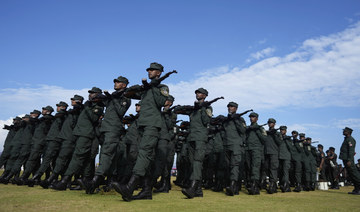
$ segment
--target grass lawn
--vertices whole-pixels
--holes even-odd
[[[153,200],[144,200],[128,202],[124,202],[119,194],[115,192],[104,193],[100,193],[92,195],[86,195],[84,191],[56,191],[49,189],[42,189],[39,185],[32,188],[25,186],[19,186],[10,184],[6,185],[0,184],[0,211],[24,211],[28,212],[33,211],[104,211],[153,211],[157,212],[164,211],[307,211],[360,211],[360,196],[346,194],[354,188],[352,187],[343,187],[339,190],[319,191],[295,193],[279,193],[271,195],[267,194],[263,191],[261,195],[253,196],[248,195],[243,189],[239,196],[230,197],[222,193],[216,193],[208,190],[204,190],[204,198],[186,199],[182,193],[180,188],[174,185],[169,194],[157,194],[153,195]]]

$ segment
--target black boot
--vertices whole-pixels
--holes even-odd
[[[235,192],[234,190],[234,195],[239,195],[239,191],[241,190],[242,183],[243,182],[239,181],[236,183]]]
[[[47,189],[48,189],[50,184],[59,177],[58,176],[58,175],[54,173],[52,173],[50,177],[47,179],[40,182],[39,184],[42,188]]]
[[[274,182],[270,181],[269,183],[269,187],[266,189],[269,194],[273,194],[273,192]]]
[[[41,177],[41,175],[39,174],[35,174],[32,178],[28,180],[28,187],[35,187],[33,186],[39,184]]]
[[[284,188],[285,192],[291,192],[290,186],[289,182],[287,182],[284,184]]]
[[[68,184],[71,180],[71,177],[73,176],[64,176],[62,180],[59,182],[53,185],[52,189],[57,190],[66,190],[68,186]]]
[[[140,177],[135,175],[132,175],[129,181],[126,185],[120,185],[119,183],[115,182],[112,183],[113,188],[119,193],[121,194],[124,201],[131,201],[132,199],[133,192],[139,181]]]
[[[1,183],[5,184],[6,186],[8,184],[10,180],[13,176],[14,174],[10,172],[10,173],[5,176],[2,180]]]
[[[95,190],[99,187],[100,181],[102,180],[102,176],[100,176],[96,175],[89,183],[85,184],[86,188],[86,193],[89,194],[94,194]]]
[[[194,198],[196,193],[196,189],[198,188],[200,181],[192,180],[189,188],[183,188],[182,191],[183,194],[190,199]]]
[[[212,191],[217,192],[222,192],[224,188],[222,181],[218,180],[215,184],[213,188],[212,187]]]
[[[4,183],[4,180],[10,172],[10,171],[5,170],[1,176],[0,179],[0,183]]]
[[[233,179],[228,187],[226,187],[226,195],[230,196],[234,196],[237,185],[236,186],[237,182],[235,181]]]
[[[294,190],[292,191],[297,192],[301,192],[301,190],[300,183],[296,183],[295,186]]]
[[[155,191],[160,189],[163,185],[165,180],[164,181],[164,176],[163,178],[162,176],[160,181],[155,183],[154,186],[154,187],[156,190]]]
[[[152,190],[153,184],[151,178],[147,177],[144,180],[144,185],[142,190],[136,195],[132,197],[132,200],[147,200],[152,199]]]
[[[27,172],[24,172],[19,179],[18,184],[19,185],[26,185],[29,177],[31,173]]]
[[[158,189],[154,190],[154,193],[169,193],[170,187],[169,189],[170,185],[169,187],[169,181],[167,179],[163,179],[165,180],[162,180],[162,184]]]
[[[195,196],[193,197],[203,197],[203,193],[201,184],[199,183],[197,187],[195,192]]]
[[[252,194],[257,195],[261,194],[260,193],[260,188],[258,184],[258,181],[254,181],[254,193]]]

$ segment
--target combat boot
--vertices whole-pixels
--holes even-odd
[[[4,183],[4,180],[6,176],[10,173],[10,171],[6,171],[6,169],[1,176],[0,179],[0,183]]]
[[[52,189],[57,190],[66,190],[68,186],[68,184],[71,180],[71,176],[64,176],[62,180],[61,181],[57,183],[52,186]]]
[[[203,197],[203,193],[202,188],[200,183],[199,183],[196,189],[194,197]]]
[[[39,183],[41,176],[42,175],[36,174],[32,177],[32,178],[28,180],[28,187],[34,187],[34,185]]]
[[[151,200],[152,198],[152,183],[153,185],[151,178],[147,177],[144,180],[144,185],[141,191],[136,195],[132,197],[132,200]]]
[[[4,177],[1,182],[2,183],[6,185],[8,184],[10,180],[13,176],[13,175],[14,174],[10,173]]]
[[[241,190],[242,183],[243,182],[239,181],[236,183],[235,192],[234,190],[234,195],[239,195],[239,191]]]
[[[164,182],[164,176],[163,178],[162,176],[160,181],[155,183],[154,186],[155,189],[158,190],[163,186]]]
[[[220,192],[223,191],[224,187],[222,181],[218,180],[215,185],[212,189],[212,191],[216,192]]]
[[[113,188],[119,193],[121,194],[124,201],[131,201],[132,199],[133,192],[139,181],[140,177],[136,175],[132,175],[129,181],[126,185],[120,185],[119,183],[115,182],[112,183]]]
[[[294,190],[292,191],[297,192],[301,192],[301,188],[299,183],[296,183],[295,186]]]
[[[274,182],[270,181],[269,183],[269,187],[265,190],[267,190],[267,193],[272,194],[273,194],[273,190]]]
[[[226,195],[230,196],[234,196],[236,188],[236,183],[237,185],[236,181],[233,180],[229,183],[231,184],[227,187],[226,188]]]
[[[182,191],[183,194],[190,199],[194,198],[196,193],[196,189],[197,189],[200,183],[199,181],[193,180],[192,180],[189,188],[183,188]]]
[[[169,189],[170,185],[169,187],[169,181],[167,180],[163,180],[161,187],[157,188],[159,189],[154,190],[154,193],[169,193],[170,187]]]
[[[99,187],[100,181],[102,180],[102,176],[100,176],[96,175],[90,182],[85,184],[86,193],[89,194],[94,194],[95,190]]]
[[[39,184],[42,188],[47,189],[48,189],[50,184],[59,177],[58,176],[58,175],[54,173],[52,173],[50,177],[47,179],[42,181],[41,180]]]

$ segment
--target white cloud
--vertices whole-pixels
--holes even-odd
[[[343,129],[343,128],[348,127],[352,128],[353,130],[358,129],[360,128],[360,119],[356,118],[349,118],[351,119],[336,120],[333,122],[335,127]]]
[[[264,59],[249,67],[241,69],[239,68],[220,67],[221,73],[212,75],[208,74],[189,82],[182,82],[170,85],[170,93],[174,95],[178,104],[191,103],[194,101],[194,90],[200,87],[203,87],[209,90],[209,99],[219,96],[225,96],[225,100],[214,103],[215,108],[223,113],[227,102],[232,101],[239,102],[240,108],[267,109],[285,107],[289,106],[303,108],[308,108],[332,106],[346,107],[351,106],[355,106],[360,104],[360,73],[359,69],[360,65],[360,22],[341,32],[327,36],[305,40],[299,49],[290,54],[280,57],[272,57]],[[218,72],[212,68],[213,73]]]
[[[255,53],[253,53],[250,55],[251,59],[249,60],[254,59],[258,60],[266,57],[271,55],[275,50],[275,48],[267,47],[269,48],[266,48],[262,50]]]

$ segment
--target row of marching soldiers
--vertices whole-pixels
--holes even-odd
[[[267,131],[262,127],[265,125],[257,125],[258,114],[254,112],[250,113],[250,126],[246,126],[245,121],[241,116],[253,110],[250,110],[240,114],[237,113],[238,104],[234,102],[230,102],[227,106],[229,112],[227,117],[221,115],[211,119],[202,175],[202,185],[204,188],[211,189],[216,192],[221,192],[225,190],[228,196],[238,195],[243,185],[251,195],[260,194],[260,189],[265,189],[270,194],[277,193],[278,189],[278,184],[282,192],[291,192],[290,186],[296,187],[292,190],[299,193],[301,190],[308,191],[314,191],[316,182],[317,162],[318,153],[315,148],[311,144],[311,138],[305,136],[305,134],[293,130],[291,136],[287,136],[287,126],[282,126],[275,129],[276,120],[272,118],[268,119],[267,124],[269,128]],[[181,123],[178,135],[178,142],[176,146],[177,158],[176,164],[177,168],[177,178],[174,184],[184,187],[188,187],[191,180],[189,179],[191,174],[191,162],[188,156],[189,147],[191,143],[187,142],[187,136],[189,132],[189,122],[186,121]]]
[[[293,173],[294,191],[314,189],[315,172],[313,149],[310,144],[311,139],[293,132],[291,137],[286,135],[286,127],[282,126],[279,133],[275,126],[275,119],[268,119],[269,130],[265,131],[264,127],[257,124],[258,114],[253,112],[249,115],[251,124],[247,126],[242,116],[250,111],[237,114],[238,105],[233,101],[228,104],[228,116],[212,118],[212,103],[222,98],[217,98],[211,101],[205,101],[209,91],[201,87],[195,91],[196,102],[192,105],[172,106],[174,99],[169,93],[168,87],[160,83],[176,71],[170,72],[161,77],[164,67],[158,63],[151,63],[147,71],[150,82],[143,78],[141,85],[128,86],[129,80],[122,76],[114,79],[114,92],[110,93],[94,86],[90,91],[88,100],[83,104],[83,97],[76,95],[71,99],[72,109],[67,110],[68,105],[64,102],[57,103],[57,114],[51,116],[53,109],[49,106],[42,108],[42,112],[35,110],[20,120],[16,118],[9,132],[0,161],[0,166],[5,165],[5,170],[0,178],[0,182],[6,184],[11,180],[14,184],[32,186],[37,185],[58,190],[65,190],[71,186],[71,180],[75,176],[75,182],[89,194],[95,193],[101,185],[105,185],[104,190],[115,189],[125,201],[140,199],[152,199],[153,192],[170,192],[170,175],[176,149],[181,149],[177,156],[178,177],[175,183],[183,187],[182,192],[187,198],[203,197],[202,186],[214,184],[215,191],[226,190],[226,194],[231,195],[237,194],[243,182],[250,194],[258,194],[262,182],[269,176],[268,193],[277,192],[277,180],[280,179],[280,188],[285,192],[290,190],[290,180]],[[182,126],[177,133],[176,126],[177,113],[189,116],[188,135]],[[131,99],[142,100],[136,104],[136,115],[125,116],[131,104]],[[95,158],[100,144],[99,165],[95,170]],[[134,196],[134,189],[142,187],[141,191]],[[25,171],[20,175],[22,165]],[[293,163],[293,171],[289,170]],[[161,181],[157,181],[161,175]]]

